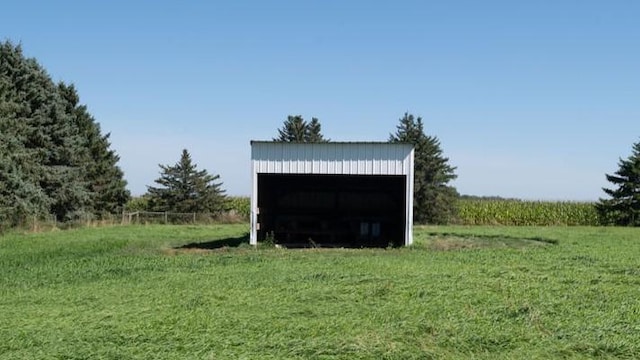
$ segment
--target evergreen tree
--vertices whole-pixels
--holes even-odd
[[[0,121],[5,129],[16,127],[7,134],[19,140],[12,145],[20,155],[16,157],[9,154],[9,172],[14,174],[13,180],[21,179],[21,186],[32,190],[28,194],[38,194],[36,198],[29,196],[21,190],[5,188],[5,200],[20,196],[22,200],[18,214],[42,216],[41,212],[52,213],[60,220],[65,220],[76,214],[84,213],[86,206],[86,194],[79,185],[83,178],[77,170],[75,154],[83,150],[75,148],[79,140],[63,109],[61,99],[48,75],[33,59],[27,59],[23,56],[21,48],[5,41],[0,48],[0,73],[2,89]],[[42,208],[46,203],[47,209]],[[30,159],[25,161],[27,155]]]
[[[52,201],[50,211],[58,220],[63,221],[78,219],[87,219],[93,217],[93,210],[91,206],[91,193],[88,189],[89,184],[82,167],[87,151],[82,145],[83,140],[71,114],[65,111],[66,104],[51,81],[47,86],[48,97],[51,101],[44,104],[34,114],[34,145],[44,150],[42,161],[44,175],[40,180],[40,186]]]
[[[321,124],[317,118],[312,118],[311,122],[307,123],[301,115],[293,116],[289,115],[283,124],[282,128],[278,130],[278,137],[273,139],[273,141],[286,142],[326,142],[321,132]]]
[[[414,159],[414,221],[418,223],[443,224],[449,222],[456,217],[456,208],[455,204],[458,194],[455,188],[447,184],[458,176],[454,174],[455,168],[449,165],[449,159],[444,157],[438,138],[431,136],[427,136],[424,132],[424,126],[421,118],[405,113],[400,120],[395,134],[390,135],[389,142],[403,142],[413,144],[415,148]]]
[[[86,106],[79,104],[79,97],[73,85],[68,86],[60,82],[57,89],[66,101],[66,112],[72,115],[73,120],[78,129],[82,139],[81,148],[87,150],[82,153],[81,167],[84,175],[87,180],[87,189],[91,194],[91,205],[95,214],[99,217],[106,215],[120,212],[130,197],[130,193],[126,188],[126,183],[123,172],[117,165],[120,157],[110,148],[109,133],[102,135],[100,126],[88,112]]]
[[[307,125],[305,136],[305,142],[327,142],[330,140],[325,139],[321,132],[321,125],[318,119],[314,117]]]
[[[161,187],[148,186],[149,205],[153,211],[186,212],[203,212],[218,213],[225,209],[226,199],[221,182],[215,183],[221,176],[208,174],[206,170],[197,171],[197,165],[193,163],[190,155],[185,148],[178,163],[172,166],[166,165],[159,165],[161,169],[160,177],[154,181]]]
[[[617,187],[613,189],[603,188],[603,191],[611,198],[607,199],[600,199],[596,206],[602,224],[609,225],[632,226],[640,226],[640,142],[633,144],[632,154],[626,159],[620,159],[618,164],[619,168],[613,175],[605,174],[607,180]]]
[[[35,149],[29,149],[25,146],[30,130],[28,122],[29,108],[26,97],[26,88],[29,80],[28,75],[33,73],[29,67],[29,63],[23,58],[20,46],[15,47],[8,42],[0,43],[0,223],[11,226],[23,221],[28,217],[39,216],[47,211],[50,202],[34,179],[38,178],[41,171],[38,162],[39,152]]]
[[[99,172],[103,174],[115,174],[108,182],[118,185],[128,198],[122,174],[116,166],[117,156],[110,150],[108,142],[103,142],[93,150],[89,148],[89,144],[102,137],[97,124],[84,107],[78,106],[78,97],[73,87],[54,83],[44,69],[33,59],[24,58],[21,47],[7,41],[0,44],[0,175],[3,184],[0,188],[0,220],[12,226],[27,218],[44,216],[52,214],[60,221],[91,217],[106,207],[96,207],[94,200],[97,196],[95,182],[87,168],[94,163],[104,167]],[[101,145],[103,151],[116,157],[110,162],[91,155]],[[82,130],[91,126],[96,131],[90,132]],[[114,199],[121,206],[127,200]],[[107,211],[113,211],[116,207],[112,207]]]
[[[278,137],[273,139],[274,141],[287,142],[304,142],[306,137],[307,129],[307,124],[305,120],[300,115],[294,116],[289,115],[287,119],[283,124],[282,128],[278,130]]]
[[[34,167],[30,153],[24,149],[20,140],[11,129],[5,127],[12,122],[4,122],[0,120],[0,231],[5,226],[14,226],[34,217],[39,217],[49,212],[50,200],[38,185],[33,182],[34,175],[33,171]]]

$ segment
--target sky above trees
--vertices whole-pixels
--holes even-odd
[[[436,136],[459,177],[453,183],[461,194],[494,195],[532,199],[597,200],[607,183],[604,174],[616,171],[618,159],[628,157],[630,146],[640,139],[640,21],[640,2],[630,1],[455,1],[437,2],[411,1],[243,1],[225,2],[113,1],[100,3],[71,1],[42,2],[10,0],[4,3],[0,34],[14,43],[21,43],[26,56],[36,58],[56,82],[74,83],[80,98],[110,138],[133,194],[143,194],[157,176],[158,164],[171,163],[182,148],[188,148],[198,167],[220,175],[229,195],[249,195],[249,140],[271,140],[288,115],[319,118],[324,135],[334,141],[386,141],[405,111],[423,117],[426,134]]]

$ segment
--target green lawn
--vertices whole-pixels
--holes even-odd
[[[414,247],[393,249],[311,249],[305,250],[255,249],[243,243],[248,225],[188,226],[164,226],[160,225],[80,229],[28,235],[10,234],[0,237],[0,359],[442,359],[475,359],[640,358],[640,230],[628,228],[551,227],[416,227]],[[203,247],[215,247],[225,242],[239,246],[212,249],[174,249],[188,243],[203,243]]]

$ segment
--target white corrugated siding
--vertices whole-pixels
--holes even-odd
[[[287,174],[320,174],[343,175],[402,175],[406,176],[405,245],[410,245],[412,241],[413,211],[413,165],[414,159],[413,146],[409,144],[387,143],[341,143],[337,142],[321,143],[290,143],[268,142],[251,142],[251,149],[252,185],[251,208],[251,221],[250,244],[257,245],[258,193],[257,174],[262,173]]]
[[[290,143],[268,142],[252,142],[251,156],[254,173],[298,174],[325,174],[348,175],[409,175],[411,164],[410,154],[413,148],[410,144],[386,143],[339,143],[335,142],[323,143]]]

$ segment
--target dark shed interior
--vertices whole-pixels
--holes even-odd
[[[270,240],[288,247],[373,247],[400,246],[404,244],[406,216],[405,208],[406,176],[338,175],[284,174],[258,174],[258,241]]]

